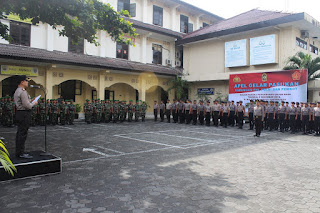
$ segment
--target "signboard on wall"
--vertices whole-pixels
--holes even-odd
[[[288,71],[282,71],[272,72],[258,73],[236,74],[230,75],[229,84],[229,100],[240,101],[240,100],[247,104],[251,100],[279,101],[294,102],[307,102],[307,96],[308,70],[290,70]]]
[[[198,88],[197,93],[198,91],[198,95],[214,95],[214,88]]]
[[[259,37],[251,38],[250,41],[250,65],[258,65],[265,64],[276,63],[276,35],[272,34],[274,35],[270,35]]]
[[[38,76],[38,68],[34,67],[29,67],[15,66],[5,65],[1,65],[1,74],[6,75],[24,75],[34,77]]]
[[[247,64],[247,40],[245,39],[241,40],[234,41],[226,42],[225,43],[225,67],[235,67],[246,66]]]

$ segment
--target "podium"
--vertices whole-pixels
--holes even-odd
[[[34,151],[29,153],[34,157],[30,159],[17,158],[13,156],[10,156],[12,162],[17,169],[17,174],[16,172],[14,176],[12,176],[4,170],[3,166],[1,164],[0,167],[0,182],[5,181],[15,180],[48,175],[58,174],[62,172],[62,159],[59,157],[50,154],[44,155],[45,151]]]

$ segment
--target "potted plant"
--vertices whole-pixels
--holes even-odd
[[[82,106],[80,104],[76,104],[76,110],[75,119],[79,119],[79,113],[81,112]]]

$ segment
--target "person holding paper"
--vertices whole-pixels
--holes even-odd
[[[25,153],[25,142],[27,138],[28,132],[29,126],[30,128],[31,118],[31,108],[39,103],[36,101],[32,102],[28,93],[26,90],[27,86],[28,88],[28,83],[30,80],[30,78],[28,78],[24,75],[20,75],[22,76],[17,76],[17,81],[18,87],[15,92],[14,94],[14,98],[16,107],[16,118],[18,129],[17,127],[16,140],[16,155],[18,158],[22,158],[29,159],[34,158],[30,155]]]

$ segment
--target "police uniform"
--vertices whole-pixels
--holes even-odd
[[[311,118],[310,114],[310,110],[308,106],[303,106],[301,109],[301,114],[302,126],[303,134],[307,134],[309,122],[310,116]]]
[[[318,106],[314,108],[314,114],[315,130],[316,136],[319,136],[320,134],[320,102],[316,103],[318,104]]]
[[[230,103],[229,110],[230,108],[229,119],[229,126],[230,124],[233,128],[235,124],[235,117],[236,109],[236,105],[234,105],[233,101],[231,105]]]
[[[245,106],[243,104],[242,106],[242,101],[240,105],[239,103],[239,107],[238,105],[236,110],[237,110],[238,125],[241,130],[243,127],[244,114],[245,110]]]
[[[254,115],[256,130],[256,135],[254,136],[260,137],[261,131],[263,126],[263,122],[262,124],[264,117],[264,110],[263,106],[259,105],[260,106],[255,106],[254,109]]]
[[[205,114],[206,126],[210,126],[211,114],[211,109],[210,102],[207,102],[207,105],[205,107]]]
[[[297,110],[295,106],[290,107],[288,108],[289,120],[290,127],[291,133],[295,133],[296,131],[296,122],[297,114]],[[296,103],[292,103],[293,105]]]
[[[165,106],[165,105],[162,101],[162,104],[161,102],[159,106],[160,112],[160,117],[162,123],[164,120]]]
[[[154,113],[154,120],[156,123],[158,115],[159,106],[155,101],[154,107],[153,105]]]
[[[186,124],[190,124],[191,120],[191,116],[190,111],[191,105],[189,99],[186,104],[185,102],[185,107],[184,108],[185,112]]]
[[[30,128],[31,118],[31,110],[34,105],[35,107],[35,104],[31,103],[31,100],[29,95],[25,89],[21,87],[18,87],[15,92],[14,94],[14,98],[17,111],[16,114],[16,119],[18,127],[17,129],[16,140],[16,156],[19,157],[27,158],[31,158],[33,157],[25,153],[25,142],[27,138],[28,132],[29,126]],[[20,76],[19,78],[20,82],[18,83],[21,83],[21,81],[28,81],[28,79],[24,76]]]
[[[249,124],[249,128],[250,126],[249,130],[253,130],[254,126],[254,106],[253,101],[250,101],[250,105],[248,106],[248,110]]]
[[[267,128],[265,129],[268,129],[268,127],[271,132],[274,128],[274,120],[276,107],[273,105],[273,101],[272,104],[268,105],[266,108],[266,115],[265,119],[267,122],[267,126],[266,126]]]
[[[192,124],[195,125],[197,124],[198,112],[198,104],[194,102],[191,106],[192,114]]]
[[[218,122],[220,112],[221,108],[220,110],[221,107],[216,101],[212,107],[213,115],[213,125],[217,127],[218,127],[219,123]]]
[[[222,121],[222,125],[226,128],[227,128],[228,122],[228,118],[230,114],[230,109],[228,105],[226,104],[225,104],[221,107]]]
[[[170,100],[168,100],[168,102],[166,104],[166,112],[167,122],[170,123],[171,121],[172,107],[172,103],[171,105]]]
[[[198,109],[199,121],[201,125],[204,125],[204,113],[205,105],[204,107],[203,103],[202,101],[198,107]]]
[[[283,105],[282,105],[278,107],[279,119],[280,127],[280,131],[283,132],[284,132],[285,128],[285,122],[287,110],[287,107]],[[284,102],[281,103],[284,104]]]
[[[177,123],[177,119],[178,121],[177,116],[177,102],[175,99],[174,102],[172,105],[172,114],[174,123]]]

